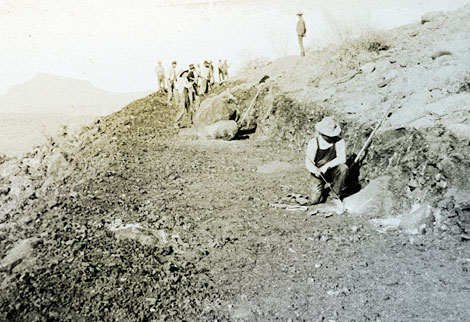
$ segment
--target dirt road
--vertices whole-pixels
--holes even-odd
[[[289,193],[300,193],[305,195],[308,191],[308,178],[301,164],[292,171],[284,171],[267,174],[256,172],[258,167],[272,161],[283,161],[298,165],[303,156],[278,148],[274,149],[248,141],[213,144],[183,143],[196,157],[193,162],[203,161],[193,175],[197,183],[189,183],[182,196],[191,210],[183,215],[200,214],[204,220],[196,225],[195,236],[204,237],[198,242],[210,252],[200,263],[209,270],[221,298],[212,308],[222,320],[246,320],[339,321],[464,321],[470,312],[467,306],[470,259],[470,249],[459,241],[432,235],[416,237],[405,236],[398,233],[378,233],[363,218],[346,215],[328,217],[308,215],[304,212],[291,212],[278,210],[268,205]]]
[[[161,114],[149,109],[138,114],[129,110],[95,126],[96,139],[85,140],[72,162],[74,170],[65,183],[50,191],[46,199],[30,199],[16,215],[22,215],[21,225],[13,225],[3,237],[2,245],[6,252],[19,240],[33,239],[33,264],[12,265],[8,273],[3,272],[2,312],[8,320],[137,320],[161,321],[166,320],[271,321],[465,321],[470,313],[468,305],[470,256],[468,245],[449,235],[429,234],[415,237],[395,232],[380,233],[372,228],[366,218],[346,214],[327,217],[277,209],[270,205],[290,193],[308,195],[309,185],[302,154],[270,141],[243,140],[228,142],[195,140],[179,136],[167,127],[155,127]]]

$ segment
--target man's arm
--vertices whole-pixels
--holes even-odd
[[[307,169],[316,176],[318,177],[320,174],[320,169],[316,166],[315,162],[314,162],[318,147],[317,148],[317,143],[316,139],[311,139],[307,146],[306,153],[306,157],[305,164]]]
[[[346,145],[344,139],[341,140],[335,143],[336,157],[336,158],[330,161],[323,165],[320,169],[321,172],[324,173],[329,169],[341,164],[345,164],[346,162]]]

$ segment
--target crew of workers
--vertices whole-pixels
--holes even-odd
[[[173,103],[179,105],[180,109],[176,117],[174,127],[179,129],[181,121],[185,114],[188,115],[191,124],[193,115],[199,104],[200,96],[208,94],[211,89],[214,85],[216,81],[216,77],[212,61],[206,61],[201,65],[190,64],[189,68],[177,71],[177,62],[173,61],[166,74],[161,61],[159,61],[155,70],[157,77],[158,91],[162,90],[168,92],[168,104]],[[223,83],[228,77],[228,67],[227,60],[223,61],[219,59],[217,68],[218,70],[218,81]],[[165,83],[165,74],[167,76]]]
[[[310,173],[312,185],[311,203],[315,204],[325,202],[328,196],[332,193],[334,198],[341,199],[349,169],[346,163],[346,144],[341,135],[341,128],[333,117],[327,116],[316,124],[314,137],[307,144],[305,166]],[[168,104],[172,101],[179,103],[180,108],[174,123],[175,128],[180,128],[180,122],[185,114],[189,117],[191,124],[193,115],[199,104],[199,97],[208,93],[215,82],[215,75],[212,61],[204,61],[203,66],[190,64],[188,69],[176,72],[177,62],[173,61],[167,73],[167,89],[165,87],[165,71],[160,61],[155,70],[157,77],[159,89],[168,90]],[[297,33],[301,56],[305,56],[305,50],[303,44],[303,39],[306,33],[306,28],[302,13],[298,12]],[[228,68],[227,61],[218,60],[218,77],[220,83],[228,78]]]

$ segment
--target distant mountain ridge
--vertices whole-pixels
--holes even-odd
[[[117,93],[104,90],[96,87],[89,81],[62,76],[44,73],[38,73],[30,80],[15,86],[9,90],[6,94],[0,97],[0,113],[32,113],[36,114],[53,113],[58,113],[72,115],[106,115],[116,111],[133,101],[144,96],[148,95],[150,91],[123,93]]]

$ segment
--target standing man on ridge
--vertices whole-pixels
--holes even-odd
[[[223,63],[221,59],[219,59],[218,64],[218,72],[219,82],[222,82],[224,80]]]
[[[175,101],[177,91],[175,87],[175,83],[177,78],[177,73],[176,69],[177,63],[176,61],[173,61],[171,66],[168,72],[168,103],[169,105],[171,100]]]
[[[158,86],[158,90],[165,90],[165,72],[161,61],[159,61],[157,66],[155,69],[155,73],[157,74]]]
[[[298,40],[300,48],[300,54],[301,56],[305,56],[305,52],[303,42],[303,38],[305,37],[306,31],[306,26],[304,21],[302,17],[303,14],[300,11],[297,15],[299,19],[298,20],[296,30],[297,30]]]

